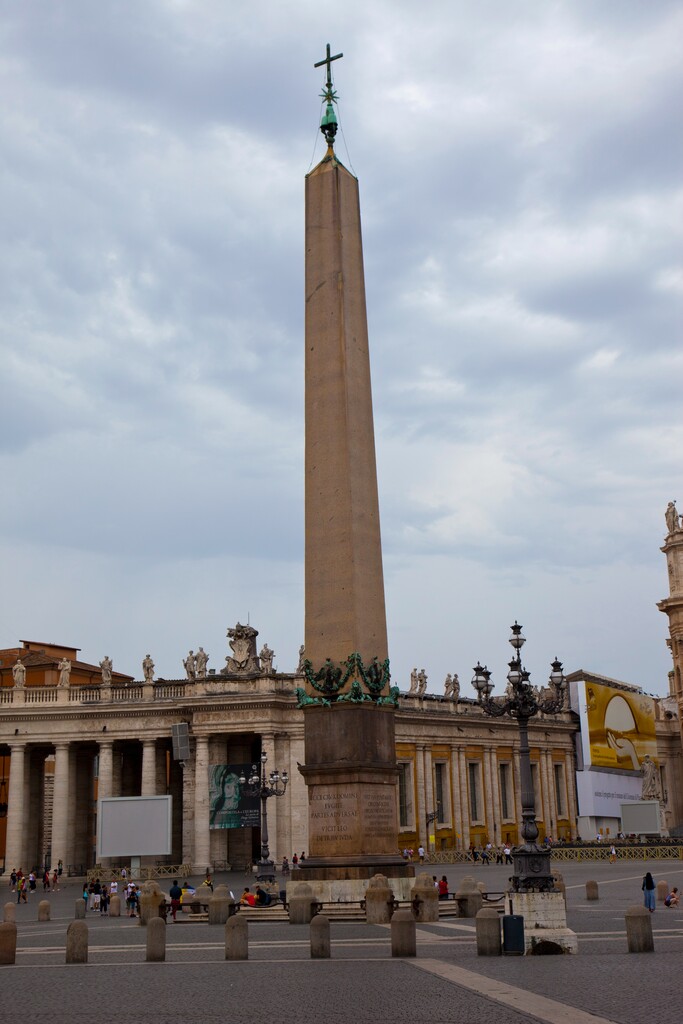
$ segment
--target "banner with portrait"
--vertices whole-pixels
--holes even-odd
[[[258,796],[248,795],[240,783],[240,777],[249,778],[252,773],[252,764],[237,764],[229,765],[215,764],[209,766],[209,797],[210,807],[209,812],[211,829],[222,829],[254,827],[260,826],[260,800]]]

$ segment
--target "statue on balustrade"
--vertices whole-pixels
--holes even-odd
[[[304,673],[305,649],[305,645],[301,643],[299,650],[299,658],[297,668],[297,673]]]
[[[143,676],[146,683],[152,683],[154,679],[154,673],[155,665],[149,653],[148,653],[143,660],[142,664]]]
[[[196,674],[197,678],[205,678],[207,674],[207,666],[209,657],[201,646],[200,646],[195,656]]]
[[[111,658],[106,655],[99,664],[101,669],[102,685],[111,685],[112,681],[112,677],[113,663]]]
[[[677,511],[675,501],[670,501],[665,512],[665,517],[668,534],[672,534],[680,530],[679,515]]]
[[[416,667],[411,671],[410,678],[410,683],[409,694],[416,694],[418,689],[418,671]]]
[[[235,627],[227,629],[227,636],[229,640],[229,645],[233,653],[226,658],[226,664],[224,670],[224,674],[248,674],[260,672],[260,665],[256,647],[256,638],[259,632],[249,625],[243,625],[238,622]]]
[[[58,687],[68,687],[70,682],[71,662],[68,658],[63,658],[58,664],[58,668],[60,672],[58,683]]]
[[[418,695],[423,695],[426,690],[427,680],[428,678],[423,667],[419,672],[417,677],[418,681],[417,692]]]
[[[265,676],[273,673],[273,660],[276,653],[265,643],[259,654],[259,658],[261,663],[261,670]]]
[[[186,672],[187,680],[194,680],[196,676],[196,658],[192,649],[190,650],[187,657],[182,661]]]
[[[12,669],[14,683],[15,687],[21,688],[25,685],[26,671],[24,664],[19,657]]]

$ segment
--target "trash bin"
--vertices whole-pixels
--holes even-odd
[[[525,951],[524,932],[524,919],[522,915],[503,915],[503,955],[524,955]]]

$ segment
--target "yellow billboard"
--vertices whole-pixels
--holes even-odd
[[[591,762],[592,766],[635,771],[639,773],[646,754],[658,765],[653,699],[648,696],[586,681],[585,686],[587,720]]]

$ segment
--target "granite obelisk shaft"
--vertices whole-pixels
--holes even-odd
[[[305,651],[315,670],[328,658],[338,664],[357,651],[366,664],[374,657],[387,658],[387,639],[368,343],[358,181],[330,153],[306,178],[306,392]]]

